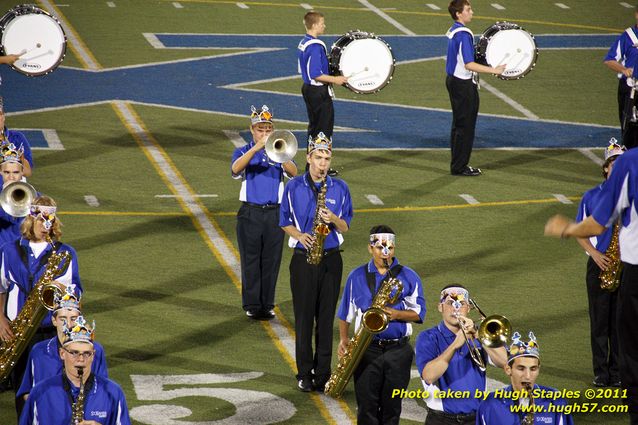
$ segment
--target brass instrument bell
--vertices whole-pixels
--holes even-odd
[[[28,183],[20,181],[9,183],[0,193],[0,205],[7,214],[16,217],[24,217],[28,215],[31,205],[37,194],[36,190]]]
[[[284,163],[293,159],[297,152],[298,148],[298,143],[296,138],[293,133],[287,130],[277,130],[272,132],[265,142],[265,151],[270,160],[276,163]]]

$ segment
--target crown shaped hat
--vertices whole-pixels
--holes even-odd
[[[540,360],[539,349],[536,338],[533,332],[530,331],[528,335],[529,339],[527,343],[521,340],[521,336],[519,332],[515,332],[512,337],[512,343],[509,348],[508,355],[508,365],[515,359],[519,357],[527,356],[539,358]]]
[[[626,151],[625,147],[620,145],[615,138],[612,137],[609,141],[609,145],[604,152],[604,157],[605,163],[611,158],[618,156],[622,154]]]
[[[251,126],[260,123],[272,123],[273,114],[269,109],[267,105],[263,105],[260,111],[253,105],[251,108]]]
[[[331,139],[326,136],[322,131],[317,136],[313,137],[309,137],[308,144],[308,154],[315,150],[319,149],[326,150],[332,152],[332,143]]]
[[[64,339],[63,346],[74,342],[82,342],[86,343],[93,344],[95,324],[94,320],[92,326],[89,326],[83,316],[79,316],[76,320],[75,324],[71,328],[67,327],[66,322],[64,328]]]
[[[78,311],[81,311],[80,302],[81,297],[79,293],[76,296],[75,290],[76,284],[67,285],[64,294],[55,293],[54,300],[55,305],[54,312],[61,309],[69,309]]]
[[[21,157],[24,151],[22,146],[18,149],[13,143],[7,142],[5,139],[0,146],[0,153],[2,156],[2,163],[10,162],[21,163]]]

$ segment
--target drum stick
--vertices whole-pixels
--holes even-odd
[[[510,53],[509,52],[505,54],[504,57],[500,60],[496,66],[501,66],[510,55]]]
[[[362,70],[355,72],[354,72],[347,77],[348,79],[354,77],[356,75],[360,74],[364,72],[366,72],[370,69],[368,67],[364,67]]]
[[[35,47],[27,50],[28,49],[24,49],[20,54],[20,56],[24,55],[33,51],[41,47],[42,46],[41,43],[37,43]]]

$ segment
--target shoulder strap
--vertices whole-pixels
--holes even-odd
[[[367,271],[366,274],[366,278],[368,287],[371,292],[373,299],[377,292],[375,289],[376,284],[375,277],[375,273]],[[386,281],[390,279],[390,275],[397,277],[401,272],[403,268],[402,264],[398,264],[390,269],[391,273],[387,273],[385,279],[382,281]]]
[[[627,29],[626,27],[625,33],[627,34],[631,41],[634,47],[638,47],[638,38],[633,30],[633,28],[632,27],[628,27]]]
[[[304,43],[300,43],[298,47],[300,51],[305,51],[306,48],[311,45],[316,44],[320,44],[324,49],[327,53],[327,48],[325,44],[322,40],[318,39],[311,39]]]
[[[459,27],[455,29],[447,32],[446,35],[449,39],[452,39],[457,33],[462,32],[467,32],[472,36],[470,37],[474,38],[474,34],[473,33],[469,28],[465,27]]]

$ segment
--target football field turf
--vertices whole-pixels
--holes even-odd
[[[63,239],[78,251],[85,314],[96,321],[96,337],[105,347],[110,376],[124,388],[134,424],[142,424],[355,423],[356,407],[351,383],[341,402],[295,390],[293,317],[288,268],[291,252],[285,248],[277,289],[277,318],[271,322],[252,322],[242,314],[235,224],[239,183],[229,177],[232,149],[247,136],[249,105],[272,105],[277,127],[295,130],[303,148],[306,119],[294,51],[302,33],[303,4],[290,1],[132,0],[45,0],[37,3],[63,20],[69,41],[63,66],[45,77],[27,78],[4,66],[0,68],[8,128],[25,129],[36,148],[32,185],[57,200],[64,229]],[[568,0],[562,2],[498,0],[472,2],[476,14],[470,27],[476,35],[498,20],[515,21],[537,36],[540,52],[536,68],[521,81],[501,81],[485,75],[476,144],[471,163],[486,172],[480,179],[450,177],[448,139],[451,116],[444,78],[445,33],[451,22],[445,1],[325,0],[309,4],[326,14],[328,45],[346,31],[357,28],[379,34],[390,42],[398,62],[392,82],[379,94],[364,96],[337,89],[334,164],[350,188],[356,212],[343,246],[344,274],[368,260],[366,244],[369,227],[385,222],[397,232],[397,258],[422,276],[427,308],[425,324],[413,326],[415,335],[440,321],[436,306],[439,289],[452,282],[466,285],[486,314],[505,314],[520,333],[536,332],[543,356],[539,384],[584,393],[592,379],[585,277],[586,256],[575,242],[543,238],[543,223],[556,212],[574,217],[581,194],[602,180],[598,159],[609,137],[619,137],[615,77],[601,62],[614,37],[633,22],[633,10],[616,1]],[[627,424],[625,414],[575,413],[577,424]],[[422,400],[404,400],[403,424],[422,423],[425,413]],[[0,393],[0,424],[14,423],[12,392]],[[567,402],[617,404],[617,399],[586,400],[584,396]],[[506,382],[506,374],[491,367],[489,377]],[[1,0],[0,10],[9,10],[15,3]],[[422,388],[415,374],[409,388]],[[295,160],[303,166],[305,159],[300,151]],[[383,204],[372,204],[375,195]]]

